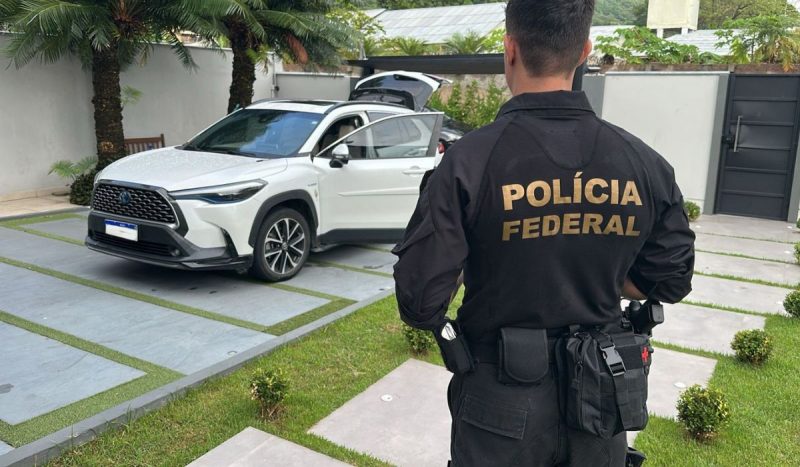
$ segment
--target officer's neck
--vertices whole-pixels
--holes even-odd
[[[516,79],[511,91],[514,96],[526,93],[539,93],[561,91],[568,91],[572,90],[572,79],[564,76],[539,76],[535,77],[525,76]]]

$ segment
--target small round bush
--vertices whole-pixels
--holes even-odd
[[[720,391],[712,388],[704,388],[699,385],[693,385],[682,393],[677,404],[678,420],[682,422],[690,435],[700,441],[706,441],[714,438],[719,429],[730,416],[728,405],[724,396]]]
[[[685,210],[690,221],[695,221],[699,218],[701,214],[700,207],[695,203],[691,201],[685,201],[684,206]]]
[[[97,171],[93,170],[77,177],[70,187],[70,203],[78,205],[86,206],[90,205],[95,175],[96,177]]]
[[[267,369],[262,368],[255,371],[251,377],[250,382],[250,389],[251,399],[258,402],[260,410],[260,416],[267,420],[272,420],[278,417],[283,409],[283,403],[288,394],[289,384],[284,372],[281,368]]]
[[[434,347],[436,343],[435,338],[432,332],[423,330],[416,329],[404,324],[403,327],[403,334],[411,349],[414,354],[421,355],[425,354]]]
[[[799,218],[796,223],[796,226],[799,230],[800,228],[800,218]]]
[[[745,330],[737,332],[731,344],[731,348],[735,351],[738,360],[756,365],[763,364],[769,357],[773,348],[773,344],[771,339],[765,331],[757,329]]]
[[[794,244],[794,256],[796,260],[796,262],[800,264],[800,242]]]
[[[800,290],[794,290],[787,295],[783,303],[784,309],[791,315],[795,317],[800,317]]]

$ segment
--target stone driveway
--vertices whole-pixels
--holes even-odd
[[[386,246],[342,247],[311,257],[311,263],[294,279],[274,286],[232,273],[187,272],[148,266],[94,252],[81,245],[86,231],[86,212],[31,219],[10,224],[0,219],[0,433],[0,454],[31,440],[31,431],[41,436],[61,428],[139,395],[132,387],[152,389],[157,380],[164,383],[198,372],[327,314],[376,295],[394,287],[389,271],[392,263]]]

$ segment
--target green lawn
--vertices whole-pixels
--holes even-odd
[[[250,364],[229,376],[208,382],[167,406],[115,431],[107,432],[94,441],[58,459],[53,465],[77,466],[124,465],[185,465],[248,426],[259,428],[344,461],[358,465],[382,465],[378,460],[344,449],[305,431],[410,357],[397,316],[394,298],[390,297],[353,314]],[[674,421],[654,418],[635,444],[650,456],[649,465],[680,466],[719,465],[799,465],[800,457],[800,356],[794,350],[800,348],[800,321],[781,317],[769,317],[766,328],[775,338],[775,355],[764,368],[755,369],[721,356],[712,383],[726,392],[732,409],[732,419],[715,442],[703,446],[690,441]],[[258,366],[283,366],[293,382],[285,417],[277,423],[264,423],[256,417],[257,405],[247,397],[247,376]],[[433,354],[424,359],[440,365],[439,355]]]

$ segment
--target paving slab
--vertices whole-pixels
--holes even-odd
[[[359,301],[373,296],[394,287],[394,280],[390,277],[385,277],[311,263],[307,263],[297,276],[284,283],[288,285],[302,288]]]
[[[0,456],[9,452],[14,449],[14,448],[0,441]]]
[[[705,276],[695,275],[692,281],[693,291],[687,296],[686,300],[736,308],[755,312],[786,315],[783,305],[783,300],[790,291],[789,289],[726,279]]]
[[[692,223],[691,227],[697,232],[701,233],[760,239],[792,243],[800,241],[800,232],[794,225],[787,222],[726,215],[704,215],[697,221]]]
[[[800,266],[793,264],[782,263],[701,252],[696,253],[695,271],[708,274],[712,273],[730,275],[753,280],[762,280],[794,286],[800,283]]]
[[[446,399],[446,392],[451,376],[443,367],[416,360],[410,359],[311,428],[309,432],[323,437],[339,445],[368,454],[398,466],[444,466],[449,459],[450,429],[451,420]]]
[[[83,217],[79,218],[71,218],[28,224],[25,227],[46,233],[57,235],[79,241],[83,242],[87,234],[87,220]]]
[[[25,319],[163,366],[185,374],[189,374],[224,360],[230,356],[265,342],[274,336],[146,303],[34,272],[0,263],[0,309]]]
[[[0,256],[17,260],[164,299],[177,303],[267,326],[283,321],[328,303],[325,299],[278,289],[231,274],[176,270],[147,265],[114,257],[91,251],[84,247],[0,227]]]
[[[270,466],[303,467],[307,466],[336,467],[349,465],[299,445],[254,428],[249,427],[188,465],[187,467],[253,467]]]
[[[694,384],[706,385],[712,375],[716,365],[716,360],[661,348],[656,348],[653,354],[652,364],[648,380],[648,408],[649,412],[658,416],[668,418],[673,418],[677,417],[676,405],[681,392]]]
[[[339,264],[371,271],[389,274],[393,274],[393,266],[398,258],[387,252],[353,246],[340,246],[324,252],[312,255],[312,259],[322,261]]]
[[[0,419],[12,426],[94,395],[145,375],[143,372],[8,324],[0,322],[0,409]],[[0,445],[0,455],[4,451]]]
[[[688,348],[716,352],[727,355],[735,354],[729,345],[737,332],[749,329],[763,329],[766,321],[764,317],[739,313],[730,312],[683,304],[675,305],[665,305],[665,322],[653,330],[653,336],[655,340]]]
[[[795,261],[792,245],[770,241],[737,238],[718,235],[711,235],[696,232],[696,249],[712,252],[747,255],[752,257],[794,263]],[[800,241],[800,234],[797,239]]]

